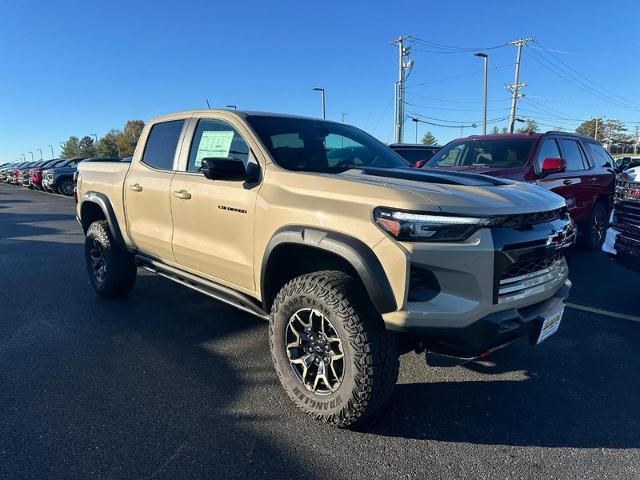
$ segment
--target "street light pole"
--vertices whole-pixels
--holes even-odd
[[[325,89],[320,87],[315,87],[314,86],[313,91],[317,91],[321,92],[322,104],[322,115],[323,119],[326,119],[326,106]]]
[[[32,157],[32,161],[34,161],[34,157],[33,152],[29,151],[31,152],[27,152],[30,153],[31,157]]]
[[[487,106],[488,84],[488,55],[481,52],[473,54],[476,56],[483,59],[484,67],[483,95],[483,135],[486,135],[487,131]]]
[[[418,126],[419,120],[416,118],[412,118],[412,120],[415,124],[415,143],[418,144]]]
[[[51,158],[52,160],[55,156],[54,152],[53,147],[52,145],[47,145],[50,147],[51,151]]]
[[[89,135],[94,137],[95,139],[95,154],[97,155],[98,135],[94,133],[95,134],[89,134]]]
[[[237,106],[235,105],[226,105],[225,109],[226,108],[230,108],[234,110],[237,110]]]
[[[345,120],[346,113],[341,113],[341,123],[345,124],[344,123],[344,118]]]
[[[43,160],[42,149],[38,148],[37,150],[40,152],[40,158],[41,162]]]

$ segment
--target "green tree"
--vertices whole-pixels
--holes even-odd
[[[439,142],[437,142],[437,138],[429,131],[427,131],[424,135],[421,141],[423,143],[421,144],[430,145],[435,145]]]
[[[136,145],[144,127],[144,121],[140,120],[130,120],[126,122],[123,132],[118,135],[117,142],[120,156],[125,157],[133,155]]]
[[[79,156],[87,157],[91,157],[96,156],[96,146],[94,140],[89,136],[85,136],[78,142],[78,152]]]
[[[536,120],[532,119],[527,119],[525,125],[521,128],[518,129],[518,132],[523,133],[529,133],[538,132],[539,130],[539,126]]]
[[[605,137],[605,124],[604,120],[600,117],[597,118],[593,118],[582,123],[575,131],[580,134],[594,138],[596,138],[596,122],[598,125],[597,141],[603,141]]]
[[[118,144],[118,137],[121,133],[119,130],[113,129],[99,139],[97,146],[97,155],[105,157],[119,157]]]
[[[79,142],[79,138],[75,136],[71,136],[63,143],[61,153],[61,158],[71,158],[75,157],[80,156]]]
[[[500,131],[498,127],[496,126],[495,125],[491,131],[491,135],[496,135],[500,134]]]

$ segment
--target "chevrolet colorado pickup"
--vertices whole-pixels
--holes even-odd
[[[205,110],[159,116],[145,126],[131,163],[100,162],[80,163],[77,176],[77,215],[86,236],[85,257],[89,278],[96,292],[103,297],[122,297],[133,288],[139,266],[269,321],[270,353],[282,386],[299,409],[337,427],[351,425],[380,408],[390,396],[398,376],[399,353],[426,351],[473,359],[525,336],[535,345],[557,331],[570,285],[564,253],[574,240],[575,231],[563,198],[535,185],[465,173],[426,171],[413,168],[396,153],[363,131],[345,124],[293,116],[250,112]]]

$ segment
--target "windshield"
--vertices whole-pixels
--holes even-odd
[[[288,170],[329,173],[339,173],[354,168],[374,167],[379,168],[407,168],[409,164],[389,148],[368,134],[352,126],[319,120],[283,117],[257,116],[247,116],[248,121],[270,153],[277,165]]]
[[[471,168],[511,168],[520,167],[526,164],[536,140],[535,138],[503,139],[475,139],[471,138],[452,142],[445,146],[432,157],[424,166],[428,168],[466,167]]]

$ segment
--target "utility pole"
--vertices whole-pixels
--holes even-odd
[[[415,143],[418,144],[418,124],[419,122],[418,118],[412,118],[412,120],[415,124]]]
[[[595,130],[594,139],[597,140],[598,132],[598,127],[599,119],[597,116],[595,119]]]
[[[527,37],[507,42],[511,45],[515,45],[517,48],[517,54],[514,77],[514,83],[505,87],[512,92],[512,99],[509,123],[509,133],[513,133],[515,124],[516,110],[517,99],[519,98],[519,89],[527,86],[526,83],[519,83],[519,75],[522,52],[522,47],[534,39],[531,37]]]
[[[408,73],[413,68],[413,60],[409,60],[405,61],[405,57],[409,57],[410,47],[406,46],[404,42],[410,38],[410,35],[402,35],[390,44],[398,46],[398,79],[396,83],[395,96],[395,109],[394,132],[394,143],[402,143],[404,135],[404,122],[405,118],[404,109],[404,83]]]
[[[488,81],[488,55],[482,52],[478,52],[473,55],[483,59],[484,69],[483,92],[483,135],[486,135],[487,119],[487,103]]]
[[[341,113],[341,123],[345,124],[343,123],[345,123],[345,119],[346,113],[342,112],[344,113]]]

